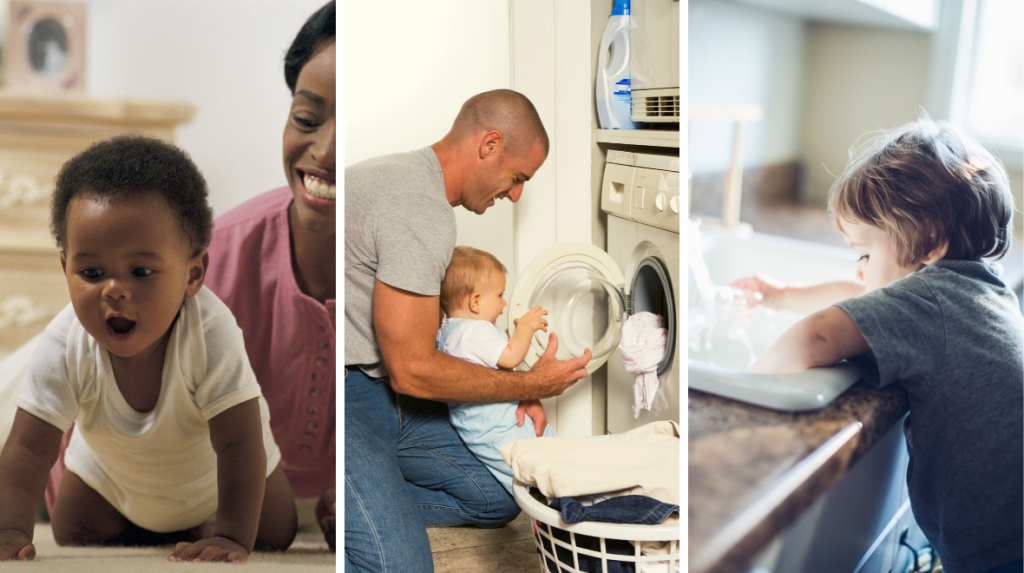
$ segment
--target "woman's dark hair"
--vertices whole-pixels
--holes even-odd
[[[331,0],[311,16],[309,18],[298,33],[285,56],[284,74],[286,83],[290,91],[294,95],[297,79],[303,67],[319,50],[323,45],[335,39],[336,35],[336,17],[335,0]]]
[[[65,163],[57,175],[51,210],[51,231],[59,247],[66,247],[67,212],[72,199],[79,196],[111,201],[154,193],[165,198],[176,217],[195,254],[210,244],[214,216],[207,200],[208,194],[206,182],[198,169],[186,153],[173,145],[156,139],[139,136],[120,136],[94,144]]]

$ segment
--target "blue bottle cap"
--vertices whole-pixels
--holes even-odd
[[[630,0],[613,0],[613,9],[611,14],[612,16],[619,15],[630,15]]]

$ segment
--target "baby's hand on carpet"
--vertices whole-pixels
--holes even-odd
[[[35,556],[35,549],[27,535],[19,530],[5,530],[0,533],[0,561],[5,560],[32,560]]]
[[[336,544],[336,490],[334,486],[330,486],[324,490],[315,509],[315,515],[330,549],[335,552]]]
[[[183,561],[200,562],[223,561],[234,563],[244,563],[249,553],[241,545],[227,538],[215,536],[192,543],[186,542],[179,542],[176,546],[175,552],[168,557],[168,561]]]

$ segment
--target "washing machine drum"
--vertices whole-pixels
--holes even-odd
[[[627,292],[630,303],[626,312],[633,314],[648,312],[661,316],[667,336],[664,355],[657,368],[657,374],[662,375],[672,367],[677,339],[677,315],[678,287],[674,278],[678,274],[672,267],[673,262],[678,265],[678,247],[674,245],[663,251],[651,243],[646,241],[639,244],[632,255],[626,274],[632,279]]]

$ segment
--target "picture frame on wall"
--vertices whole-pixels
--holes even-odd
[[[9,5],[7,35],[4,45],[3,66],[5,88],[12,91],[55,93],[67,92],[84,93],[86,86],[85,50],[87,5],[79,2],[21,0],[11,0]]]

